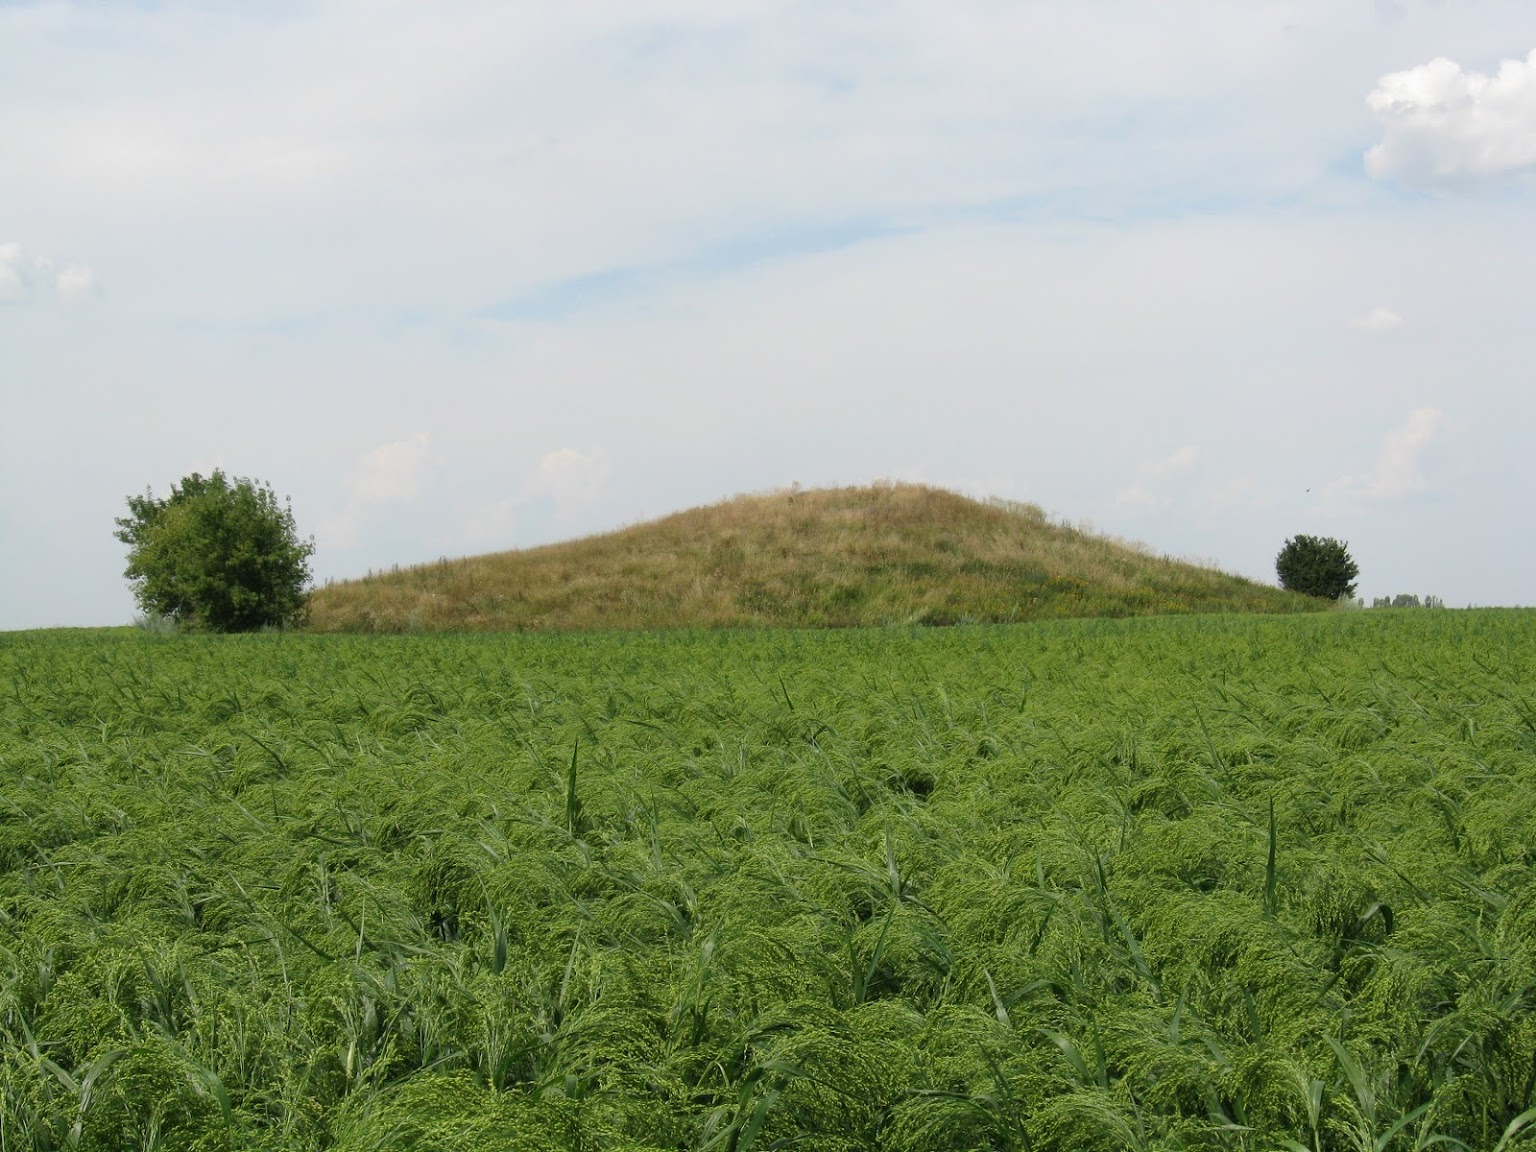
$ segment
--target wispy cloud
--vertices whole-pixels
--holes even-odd
[[[428,437],[425,432],[409,438],[382,444],[365,454],[354,471],[349,485],[356,501],[367,506],[410,501],[419,495],[423,468],[427,453]]]
[[[1445,415],[1437,408],[1427,407],[1410,412],[1404,422],[1388,432],[1384,439],[1373,468],[1363,476],[1344,475],[1328,486],[1327,495],[1337,500],[1379,502],[1397,500],[1425,490],[1428,486],[1421,470],[1421,456],[1445,423]]]
[[[1141,474],[1151,480],[1167,480],[1189,473],[1197,464],[1200,450],[1194,445],[1187,445],[1166,456],[1145,461],[1138,467]],[[1130,510],[1146,510],[1165,506],[1171,502],[1168,496],[1155,490],[1154,486],[1144,481],[1138,481],[1119,491],[1114,500],[1115,507]]]
[[[1494,76],[1466,69],[1442,56],[1418,67],[1382,76],[1366,101],[1384,128],[1384,138],[1364,155],[1371,176],[1414,184],[1431,184],[1490,177],[1536,168],[1536,50],[1524,60],[1504,60]]]
[[[420,496],[428,453],[429,437],[425,432],[411,437],[381,444],[365,453],[359,458],[347,481],[349,497],[343,510],[322,526],[322,543],[329,547],[348,548],[357,543],[364,527],[380,508],[412,503]]]
[[[60,301],[68,305],[81,305],[95,298],[98,293],[98,285],[94,271],[88,266],[75,264],[68,266],[59,271],[54,280],[55,290]]]
[[[610,469],[606,455],[600,447],[584,452],[567,447],[550,452],[541,457],[538,467],[525,485],[525,496],[530,499],[542,496],[552,498],[559,509],[566,510],[573,506],[592,502],[602,494],[610,474]]]
[[[1386,306],[1377,306],[1368,312],[1351,318],[1349,322],[1350,326],[1356,330],[1373,333],[1383,333],[1402,328],[1405,322],[1402,316]]]
[[[59,270],[52,259],[30,253],[17,241],[0,242],[0,304],[19,304],[51,297],[65,304],[74,305],[86,302],[97,294],[96,275],[91,268],[82,264],[71,264]]]
[[[565,447],[545,453],[515,492],[505,498],[482,506],[471,513],[465,522],[464,533],[469,541],[478,544],[499,543],[509,547],[521,511],[540,501],[552,501],[557,516],[563,519],[598,500],[606,493],[611,469],[606,451],[599,445],[583,451]]]
[[[1176,476],[1190,471],[1197,463],[1199,456],[1199,449],[1191,445],[1182,447],[1169,456],[1150,461],[1142,465],[1143,474],[1157,478]]]
[[[1116,494],[1114,501],[1115,507],[1129,511],[1148,510],[1158,507],[1163,501],[1144,485],[1138,482],[1126,487]]]
[[[25,299],[29,287],[30,271],[28,264],[19,244],[12,242],[0,244],[0,303],[15,303]]]

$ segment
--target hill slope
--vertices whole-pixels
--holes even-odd
[[[536,548],[428,564],[323,587],[312,596],[310,626],[317,631],[500,630],[758,626],[831,627],[913,623],[1001,622],[1050,618],[1234,611],[1281,612],[1315,609],[1319,602],[1210,568],[1162,558],[1114,540],[1050,522],[1036,506],[974,500],[946,491],[909,484],[743,496],[598,536]]]

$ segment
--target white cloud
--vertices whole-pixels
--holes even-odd
[[[429,438],[425,432],[410,438],[381,444],[361,456],[346,483],[351,496],[342,510],[324,522],[320,533],[322,546],[349,550],[361,541],[364,527],[371,521],[376,510],[384,506],[409,504],[420,496]]]
[[[1385,128],[1383,139],[1365,154],[1366,168],[1372,176],[1418,185],[1494,176],[1536,167],[1536,54],[1535,50],[1524,60],[1504,60],[1494,76],[1467,70],[1443,56],[1417,67],[1383,76],[1367,98],[1367,104]]]
[[[371,505],[408,502],[419,496],[423,466],[426,458],[428,435],[421,433],[409,439],[391,442],[378,446],[363,456],[352,476],[350,486],[357,503]]]
[[[71,265],[60,271],[54,279],[55,289],[60,300],[65,304],[74,305],[82,304],[94,298],[97,293],[97,282],[93,269],[84,265]]]
[[[519,510],[525,502],[518,497],[513,496],[473,509],[463,521],[460,532],[463,547],[477,550],[514,548],[515,532]]]
[[[584,452],[568,447],[545,453],[513,495],[475,509],[464,521],[463,532],[466,543],[472,546],[510,546],[521,513],[531,505],[543,500],[553,501],[557,515],[563,519],[581,507],[592,505],[605,495],[611,470],[606,453],[599,445]]]
[[[1210,494],[1210,502],[1216,507],[1222,509],[1231,509],[1252,503],[1255,499],[1257,486],[1253,476],[1244,474],[1229,478],[1226,482],[1214,488]]]
[[[1159,506],[1162,502],[1157,496],[1140,483],[1136,483],[1122,490],[1115,496],[1114,503],[1115,507],[1130,510],[1148,510]]]
[[[0,243],[0,303],[17,303],[26,297],[29,278],[27,264],[20,245],[14,242]]]
[[[1403,423],[1390,431],[1384,439],[1373,469],[1363,477],[1347,475],[1335,480],[1328,488],[1328,496],[1349,500],[1386,501],[1396,500],[1423,491],[1427,486],[1420,467],[1421,456],[1443,425],[1446,418],[1440,410],[1426,407],[1412,411]]]
[[[1199,448],[1187,444],[1168,456],[1145,461],[1140,466],[1139,470],[1144,476],[1157,480],[1166,480],[1186,474],[1194,468],[1199,458]],[[1167,507],[1173,502],[1167,495],[1153,490],[1148,484],[1138,481],[1116,494],[1113,502],[1115,507],[1130,510],[1148,510]]]
[[[566,447],[545,454],[523,490],[528,498],[546,496],[554,499],[558,507],[564,509],[594,501],[602,494],[610,473],[606,455],[600,447],[585,452]]]
[[[1194,446],[1184,446],[1167,457],[1147,462],[1142,465],[1142,472],[1153,477],[1169,477],[1186,473],[1194,467],[1199,457],[1199,449]]]
[[[1377,333],[1392,331],[1403,326],[1404,320],[1398,313],[1384,306],[1378,306],[1367,313],[1353,317],[1348,321],[1351,327],[1361,331]]]
[[[80,304],[92,298],[98,292],[94,272],[87,266],[76,263],[56,272],[54,262],[46,257],[31,255],[19,242],[0,242],[0,304],[17,304],[31,301],[39,284],[51,284],[59,300],[68,305]]]
[[[48,260],[29,254],[18,242],[7,242],[0,245],[0,304],[25,302],[31,299],[34,285],[40,278],[44,278],[51,272],[52,266]]]

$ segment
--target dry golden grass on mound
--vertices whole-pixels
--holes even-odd
[[[1316,609],[1320,603],[1217,570],[1153,555],[1143,548],[1051,522],[1037,506],[971,499],[952,492],[916,485],[883,485],[741,496],[610,533],[543,547],[433,563],[326,586],[313,594],[309,627],[321,631],[715,628],[738,626],[836,627],[915,623],[999,622],[1052,618],[1223,611],[1280,612]]]

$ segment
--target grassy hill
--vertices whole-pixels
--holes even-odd
[[[970,499],[952,492],[910,484],[747,495],[602,535],[536,548],[433,563],[326,586],[314,592],[310,626],[317,631],[492,630],[714,627],[840,627],[891,624],[940,624],[1203,612],[1291,612],[1318,608],[1318,602],[1217,570],[1154,555],[1136,546],[1052,522],[1037,506]]]

